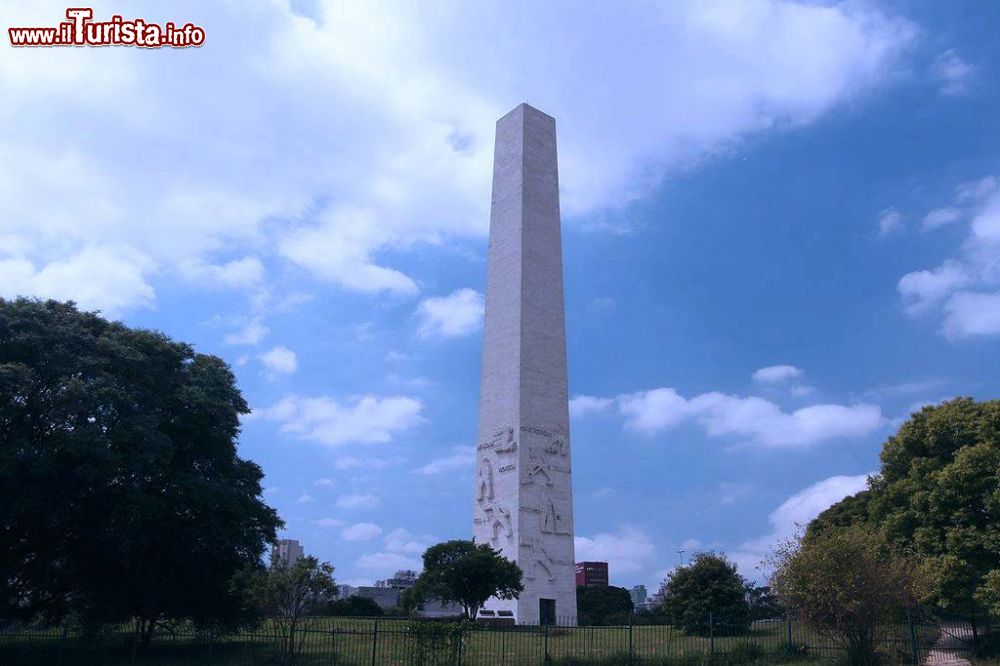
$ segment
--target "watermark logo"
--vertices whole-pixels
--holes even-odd
[[[176,48],[199,47],[205,42],[206,34],[202,27],[189,23],[179,26],[172,21],[162,25],[139,18],[128,20],[117,14],[106,21],[93,21],[93,8],[67,8],[66,20],[53,27],[9,27],[8,32],[11,45],[15,47],[98,46],[133,46],[145,48]]]

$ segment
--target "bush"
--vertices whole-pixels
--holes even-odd
[[[692,635],[707,636],[711,633],[718,635],[729,635],[745,633],[750,627],[750,617],[746,596],[749,585],[738,572],[736,566],[723,555],[714,553],[699,553],[689,565],[680,567],[672,572],[665,583],[662,611],[673,625]]]

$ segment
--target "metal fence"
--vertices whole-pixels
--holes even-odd
[[[626,625],[575,627],[547,626],[490,627],[393,618],[309,618],[291,633],[268,621],[253,631],[214,634],[179,625],[157,632],[146,646],[126,627],[111,628],[86,636],[68,627],[0,626],[0,665],[139,664],[333,664],[364,666],[400,665],[411,666],[597,665],[789,664],[844,660],[845,646],[791,618],[763,619],[737,625],[711,615],[707,619],[707,636],[693,636],[669,625],[630,623]],[[996,630],[995,623],[954,619],[943,621],[904,622],[883,628],[879,638],[879,648],[888,663],[919,664],[946,658],[973,658],[976,647]]]

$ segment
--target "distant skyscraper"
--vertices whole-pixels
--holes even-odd
[[[488,600],[483,617],[512,617],[521,624],[576,622],[576,595],[574,579],[574,538],[561,239],[555,119],[523,103],[497,121],[489,241],[473,521],[474,540],[494,546],[522,568],[524,589],[517,600]]]
[[[282,539],[277,541],[272,550],[272,561],[279,561],[289,565],[293,564],[298,560],[304,556],[304,550],[298,540],[286,539]]]
[[[647,602],[647,588],[643,585],[636,585],[631,588],[630,595],[635,610],[641,610],[645,609]]]
[[[609,572],[607,562],[577,562],[575,568],[575,575],[576,585],[586,587],[605,586],[609,586]]]

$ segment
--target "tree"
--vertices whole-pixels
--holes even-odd
[[[736,565],[721,554],[709,552],[696,554],[689,565],[678,567],[670,573],[663,587],[662,611],[674,625],[683,628],[687,633],[697,635],[742,633],[749,627],[749,616],[746,598],[749,583],[738,573]]]
[[[521,571],[517,564],[508,560],[487,544],[479,544],[466,540],[451,540],[428,548],[423,555],[423,570],[416,583],[404,596],[408,607],[429,599],[438,599],[446,603],[454,602],[462,606],[465,619],[475,619],[482,605],[491,597],[506,599],[517,598],[523,588]]]
[[[383,610],[375,601],[369,598],[357,595],[353,595],[343,599],[338,599],[328,604],[321,614],[333,616],[374,617],[378,617],[383,615]]]
[[[993,572],[1000,572],[1000,414],[1000,400],[976,402],[968,398],[960,398],[916,412],[883,446],[881,473],[870,481],[870,490],[840,502],[823,513],[808,527],[807,540],[829,529],[852,524],[865,524],[884,531],[890,544],[900,552],[921,560],[928,576],[925,600],[951,613],[975,614],[988,583]]]
[[[269,569],[252,576],[249,583],[249,594],[259,612],[274,622],[283,638],[283,654],[286,660],[291,660],[301,647],[306,633],[298,631],[306,625],[306,617],[330,603],[338,593],[333,576],[334,568],[327,562],[320,563],[316,557],[305,556],[290,564],[279,558],[273,560]]]
[[[794,539],[780,547],[774,560],[775,568],[771,583],[782,604],[819,633],[839,641],[845,649],[850,663],[855,666],[865,666],[879,663],[877,652],[880,625],[900,620],[905,611],[913,605],[919,590],[912,563],[897,555],[880,534],[863,526],[854,526],[830,531],[808,540]]]
[[[237,456],[236,441],[247,406],[226,363],[156,332],[132,329],[79,310],[71,303],[0,299],[0,498],[0,616],[59,620],[72,613],[89,624],[135,620],[138,634],[146,641],[161,620],[189,618],[200,624],[238,621],[251,611],[230,583],[235,573],[259,566],[262,555],[281,523],[275,512],[261,501],[261,468]]]
[[[755,619],[770,619],[783,617],[785,613],[784,609],[781,605],[780,601],[769,586],[756,586],[752,585],[748,587],[746,598],[751,617]]]
[[[576,592],[578,621],[580,625],[603,625],[613,623],[626,623],[634,608],[630,594],[625,588],[610,586],[577,586]]]

